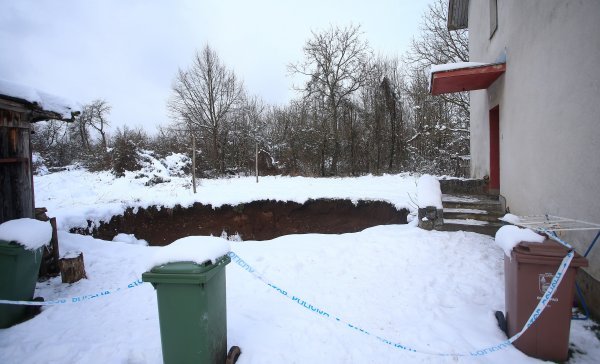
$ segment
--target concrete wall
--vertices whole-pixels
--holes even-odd
[[[471,92],[471,177],[479,178],[489,174],[489,109],[500,105],[500,194],[504,196],[511,212],[519,215],[550,214],[600,223],[600,0],[498,0],[498,29],[490,40],[489,2],[484,0],[470,1],[469,15],[470,61],[492,62],[506,56],[507,71],[489,89]],[[586,271],[595,279],[600,281],[600,241],[590,255],[590,268]],[[574,243],[580,253],[584,252],[595,233],[565,235],[565,238]]]

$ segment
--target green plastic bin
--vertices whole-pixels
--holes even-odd
[[[225,267],[232,260],[227,256],[223,256],[213,264],[209,262],[202,264],[187,262],[170,263],[156,267],[142,275],[142,281],[151,283],[156,288],[158,305],[163,358],[164,364],[207,363],[225,363],[227,355],[226,283]]]
[[[34,250],[27,250],[20,243],[0,240],[0,299],[18,301],[31,301],[33,297],[43,252],[43,246]],[[0,328],[7,328],[24,320],[27,314],[27,306],[22,305],[0,304]]]

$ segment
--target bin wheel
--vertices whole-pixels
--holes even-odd
[[[25,310],[25,320],[28,320],[36,316],[40,313],[41,313],[41,306],[27,306]],[[44,302],[44,298],[42,297],[35,297],[32,301],[39,302]]]
[[[227,356],[226,363],[227,364],[235,364],[241,354],[241,350],[238,346],[234,346],[232,347],[231,347]]]
[[[507,327],[507,322],[503,312],[501,311],[496,311],[495,314],[496,319],[498,323],[499,328],[508,336]]]

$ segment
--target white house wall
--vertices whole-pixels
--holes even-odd
[[[498,0],[498,29],[490,41],[489,34],[489,0],[471,0],[469,11],[470,61],[493,62],[506,57],[506,72],[489,89],[471,92],[471,171],[474,178],[489,175],[489,110],[500,104],[500,194],[505,197],[511,212],[519,215],[550,214],[600,223],[600,0]],[[591,267],[587,270],[595,279],[600,280],[600,242],[590,256]],[[579,252],[584,252],[593,235],[567,236],[569,240],[574,240]]]

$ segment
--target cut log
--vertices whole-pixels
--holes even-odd
[[[59,260],[59,265],[61,274],[61,278],[63,283],[73,283],[78,281],[83,278],[87,278],[86,275],[83,256],[83,252],[68,252],[65,256]]]
[[[34,209],[34,213],[35,219],[42,221],[49,221],[49,218],[46,213],[47,213],[47,208],[43,207],[37,207]]]

